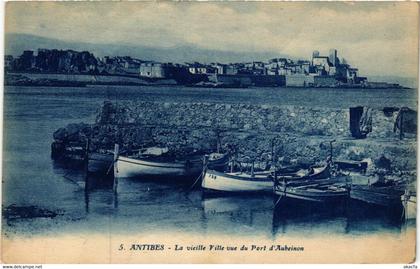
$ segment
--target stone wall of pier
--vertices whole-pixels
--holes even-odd
[[[350,137],[349,122],[349,109],[314,108],[308,107],[267,105],[229,104],[199,103],[170,103],[148,102],[127,102],[118,105],[118,107],[109,107],[99,113],[98,123],[144,125],[194,129],[207,128],[217,130],[254,132],[265,133],[272,132],[298,135],[319,136],[333,136]],[[380,109],[372,109],[372,132],[367,136],[371,138],[397,138],[398,134],[394,132],[394,125],[398,112],[385,113]]]
[[[329,141],[335,139],[333,149],[335,158],[350,160],[368,160],[374,169],[384,157],[392,162],[390,169],[396,174],[416,170],[416,138],[412,136],[401,141],[393,130],[397,112],[385,114],[382,110],[372,110],[372,132],[364,139],[357,140],[351,137],[349,126],[349,109],[314,108],[290,106],[204,103],[166,103],[133,101],[115,104],[107,102],[98,111],[96,123],[91,125],[81,125],[79,133],[77,125],[73,126],[75,134],[72,140],[83,145],[87,137],[91,137],[91,150],[102,148],[112,149],[116,142],[124,149],[131,149],[152,146],[165,146],[178,154],[187,154],[194,151],[209,152],[214,151],[219,144],[223,150],[234,149],[241,158],[255,161],[257,166],[264,166],[271,158],[272,146],[274,141],[276,155],[284,163],[314,163],[325,160],[329,152]],[[55,140],[66,140],[65,136],[71,137],[64,128],[56,132]]]

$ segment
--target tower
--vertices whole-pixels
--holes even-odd
[[[329,59],[330,63],[334,66],[336,66],[337,62],[337,50],[335,49],[330,49],[329,54]]]

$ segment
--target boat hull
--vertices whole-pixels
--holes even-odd
[[[322,167],[317,167],[313,168],[313,173],[309,174],[299,175],[299,170],[298,172],[286,173],[281,173],[281,172],[277,175],[279,181],[285,180],[286,181],[296,181],[309,180],[322,179],[326,179],[330,177],[330,165],[326,165]]]
[[[264,179],[262,178],[258,178],[242,177],[238,175],[231,175],[224,173],[219,172],[212,170],[207,170],[203,178],[202,183],[202,187],[206,190],[218,191],[227,192],[272,192],[273,188],[273,181],[268,178]]]
[[[324,202],[346,198],[348,197],[348,190],[343,187],[337,187],[333,185],[326,185],[322,188],[318,187],[304,186],[296,186],[292,187],[281,185],[276,185],[274,190],[275,194],[280,195],[278,196],[294,199],[306,201],[317,202]]]
[[[164,178],[179,177],[183,177],[187,179],[199,176],[203,168],[202,163],[187,165],[184,163],[169,163],[149,161],[140,159],[134,159],[126,157],[119,156],[114,166],[114,174],[116,178]]]
[[[114,156],[112,154],[92,153],[90,155],[89,153],[88,171],[89,173],[98,174],[104,174],[109,173],[107,174],[112,174],[112,168]]]
[[[417,209],[416,196],[411,196],[407,199],[403,197],[402,198],[404,204],[405,212],[405,219],[407,220],[412,219],[416,219]]]
[[[405,192],[397,190],[392,187],[376,187],[360,185],[353,185],[350,192],[350,197],[353,199],[362,201],[366,203],[382,206],[388,207],[397,206],[401,205],[401,195]]]

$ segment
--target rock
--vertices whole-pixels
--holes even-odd
[[[53,133],[53,137],[55,140],[59,140],[64,141],[67,137],[67,132],[66,128],[60,128]]]
[[[384,107],[383,110],[384,116],[388,117],[392,117],[394,114],[394,112],[398,112],[399,110],[399,108],[397,107]]]
[[[107,101],[105,101],[102,106],[97,116],[96,123],[101,124],[110,124],[114,123],[115,117],[116,109],[112,103],[113,102]]]
[[[41,208],[34,206],[18,206],[14,204],[12,204],[2,209],[2,212],[4,217],[8,220],[24,219],[43,218],[54,218],[59,215],[63,215],[63,212],[57,211],[52,211],[47,209]]]
[[[64,128],[60,128],[56,131],[53,134],[53,138],[56,140],[66,142],[80,142],[82,136],[83,137],[88,137],[91,131],[91,127],[87,124],[83,123],[78,123],[80,124],[69,124]]]
[[[361,161],[362,159],[366,158],[365,153],[365,152],[364,148],[355,146],[348,147],[346,155],[348,156],[348,159],[357,161]]]
[[[391,170],[391,160],[386,157],[383,154],[379,159],[375,160],[375,164],[377,168],[383,169],[388,171]]]

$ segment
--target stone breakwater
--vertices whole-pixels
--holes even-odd
[[[102,113],[99,113],[98,123],[143,125],[180,127],[197,129],[205,128],[225,130],[256,131],[263,133],[269,132],[288,133],[299,135],[342,136],[349,136],[349,109],[313,108],[309,107],[262,105],[236,104],[192,103],[169,103],[147,102],[127,102],[116,107],[104,107]],[[393,131],[397,112],[388,114],[379,109],[372,109],[372,131],[368,136],[372,138],[395,138],[399,136]]]
[[[338,109],[285,106],[206,103],[171,103],[133,101],[115,104],[106,101],[98,111],[96,121],[92,124],[73,124],[54,132],[55,143],[61,145],[85,145],[88,136],[91,141],[91,150],[112,149],[115,143],[121,144],[122,149],[130,149],[153,146],[167,147],[173,152],[180,155],[196,151],[206,153],[214,151],[219,144],[223,150],[234,149],[242,160],[254,160],[257,166],[263,166],[270,161],[273,140],[278,161],[285,163],[315,163],[326,159],[329,153],[329,141],[334,139],[333,154],[335,158],[350,160],[368,160],[372,170],[380,167],[384,159],[390,160],[389,172],[394,174],[415,173],[416,167],[416,137],[411,137],[400,141],[394,130],[394,123],[398,112],[386,113],[379,109],[372,110],[372,131],[366,139],[356,140],[351,137],[349,127],[349,109]]]

